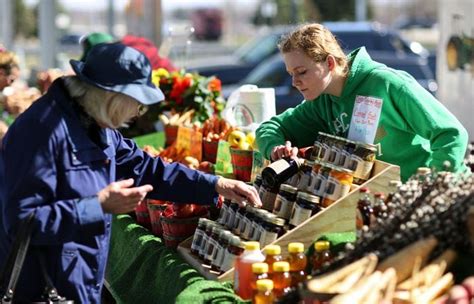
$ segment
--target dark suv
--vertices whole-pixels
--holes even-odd
[[[201,74],[207,76],[215,75],[221,80],[223,85],[235,84],[240,82],[258,65],[278,52],[277,43],[281,36],[292,29],[289,27],[275,27],[270,31],[256,37],[235,51],[232,55],[213,58],[198,65],[196,64],[189,66],[187,70],[196,71]],[[361,46],[365,46],[369,52],[374,51],[383,51],[391,53],[398,57],[403,56],[414,56],[424,58],[428,56],[428,52],[419,43],[406,41],[396,32],[389,30],[377,23],[367,22],[328,22],[323,24],[329,28],[340,42],[344,49],[349,51]]]

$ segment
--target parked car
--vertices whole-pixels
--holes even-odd
[[[229,56],[225,56],[213,58],[200,63],[195,62],[188,65],[188,70],[197,72],[203,75],[208,76],[215,75],[221,80],[223,85],[226,85],[238,83],[252,71],[257,65],[278,52],[277,43],[281,36],[292,29],[289,27],[277,27],[266,33],[258,36],[244,45]],[[407,55],[426,58],[429,52],[418,43],[406,41],[396,32],[388,29],[377,23],[369,22],[328,22],[323,24],[325,24],[333,33],[340,42],[343,48],[348,51],[352,50],[361,46],[366,46],[368,51],[384,51],[389,52],[398,56]]]
[[[292,77],[287,73],[285,65],[280,54],[277,54],[272,57],[259,64],[251,73],[238,84],[223,86],[223,93],[226,98],[241,85],[246,84],[254,84],[261,88],[270,87],[275,89],[276,112],[278,114],[289,108],[297,105],[304,100],[300,92],[292,86]],[[427,62],[426,58],[423,58],[411,55],[395,56],[390,52],[380,52],[372,51],[370,55],[375,60],[395,69],[404,70],[413,76],[422,86],[433,94],[437,91],[437,84]]]

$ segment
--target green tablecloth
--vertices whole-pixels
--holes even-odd
[[[110,251],[106,275],[106,285],[112,295],[118,303],[246,303],[234,294],[229,283],[222,283],[205,279],[191,266],[180,257],[178,253],[165,247],[161,239],[154,236],[146,229],[136,223],[134,219],[128,215],[115,216],[113,221]]]

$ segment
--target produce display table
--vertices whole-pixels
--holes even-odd
[[[107,268],[105,285],[118,303],[247,303],[234,294],[230,284],[207,280],[202,276],[190,265],[186,262],[174,251],[166,247],[161,239],[153,235],[146,229],[140,225],[136,224],[135,220],[129,215],[114,216],[112,227],[112,233],[109,258]]]

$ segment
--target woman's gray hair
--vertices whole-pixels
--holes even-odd
[[[125,126],[126,123],[137,114],[137,108],[139,104],[135,99],[124,94],[104,90],[84,82],[76,76],[68,76],[63,78],[67,89],[72,98],[76,99],[79,104],[83,107],[86,113],[94,119],[98,123],[114,129]]]

